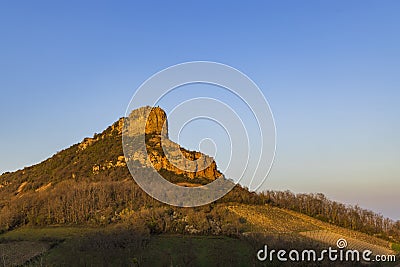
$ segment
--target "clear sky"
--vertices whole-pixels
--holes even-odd
[[[151,75],[169,66],[186,61],[201,60],[216,61],[230,65],[245,73],[255,81],[266,96],[275,117],[277,132],[277,144],[276,159],[264,189],[289,189],[295,192],[322,192],[332,199],[374,210],[394,219],[399,219],[400,181],[400,1],[261,1],[252,3],[229,1],[173,1],[137,3],[130,1],[114,3],[107,1],[1,1],[0,6],[0,173],[15,170],[40,162],[58,151],[102,130],[122,116],[134,91]]]

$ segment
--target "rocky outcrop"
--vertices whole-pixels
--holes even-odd
[[[217,169],[217,166],[213,158],[199,152],[194,151],[190,151],[180,147],[179,145],[168,139],[168,125],[166,113],[160,108],[142,107],[132,112],[126,121],[128,124],[125,129],[127,135],[132,136],[139,135],[145,132],[147,136],[146,141],[146,147],[147,153],[140,149],[134,152],[132,158],[128,159],[139,161],[141,165],[148,167],[153,166],[157,171],[164,170],[170,171],[179,175],[183,175],[189,178],[205,178],[209,180],[214,180],[222,175]]]
[[[163,139],[158,136],[154,136],[147,141],[147,158],[143,151],[139,150],[134,153],[132,160],[136,160],[147,167],[153,166],[157,171],[164,170],[170,171],[179,175],[183,175],[189,178],[205,178],[209,180],[214,180],[222,175],[217,169],[217,166],[213,158],[202,153],[194,151],[190,151],[182,148],[177,144],[168,139]]]
[[[151,107],[147,106],[132,111],[128,118],[122,118],[109,127],[102,134],[95,134],[93,138],[85,138],[78,146],[77,153],[107,138],[113,137],[120,140],[123,132],[125,136],[132,137],[132,142],[140,142],[135,137],[146,134],[146,148],[138,143],[132,144],[133,150],[128,160],[140,163],[136,166],[149,167],[154,167],[157,171],[166,170],[174,173],[178,175],[183,175],[190,179],[199,178],[205,178],[208,180],[214,180],[222,175],[217,169],[217,166],[213,158],[199,152],[187,150],[181,147],[176,143],[168,139],[168,123],[165,111],[158,107]],[[113,168],[126,166],[125,158],[122,154],[114,159],[102,162],[92,166],[92,174],[98,174],[103,171]]]
[[[118,156],[117,160],[115,163],[112,161],[107,161],[102,164],[98,164],[93,166],[92,169],[93,174],[98,174],[102,169],[103,171],[105,170],[117,167],[124,167],[126,166],[125,157],[123,156]]]
[[[147,107],[142,107],[131,112],[129,116],[125,121],[127,124],[125,128],[127,134],[131,136],[140,135],[144,133],[148,135],[162,135],[166,138],[168,138],[168,128],[167,117],[165,111],[158,107],[153,107],[145,106]]]

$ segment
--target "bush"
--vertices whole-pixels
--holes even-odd
[[[393,243],[392,245],[392,249],[396,251],[396,252],[400,252],[400,244],[396,243]]]

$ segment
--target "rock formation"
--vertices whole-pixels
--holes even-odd
[[[168,128],[167,117],[165,111],[158,107],[151,108],[153,107],[145,106],[147,107],[142,107],[132,111],[129,116],[125,121],[128,125],[126,125],[127,134],[131,136],[140,135],[144,133],[144,131],[146,135],[163,135],[163,137],[168,138]]]
[[[165,111],[158,107],[153,108],[147,106],[132,111],[128,118],[121,118],[101,134],[97,134],[92,138],[85,138],[78,146],[79,151],[84,150],[95,143],[108,137],[117,136],[122,136],[122,131],[127,136],[132,137],[132,142],[138,142],[134,137],[141,136],[145,131],[146,141],[146,150],[141,148],[141,144],[132,144],[133,150],[130,157],[126,160],[131,161],[136,161],[138,166],[145,167],[153,167],[158,171],[165,170],[176,174],[185,176],[190,179],[199,178],[204,178],[208,180],[214,180],[222,175],[217,169],[217,166],[213,158],[202,153],[194,151],[187,150],[181,147],[176,143],[168,139],[168,123]],[[118,158],[94,165],[92,170],[93,174],[97,174],[102,171],[116,167],[122,167],[126,166],[124,155],[120,155]]]
[[[189,178],[205,178],[209,180],[214,180],[222,175],[217,169],[214,159],[202,153],[194,151],[190,151],[180,147],[179,145],[168,139],[168,125],[166,113],[160,108],[143,107],[133,111],[125,122],[128,123],[125,134],[132,137],[146,132],[146,141],[147,157],[145,151],[139,149],[133,152],[133,156],[129,160],[134,160],[147,167],[153,166],[157,171],[164,170],[170,171],[179,175],[183,175]]]

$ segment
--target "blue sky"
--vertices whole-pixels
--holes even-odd
[[[19,169],[41,161],[58,151],[102,130],[122,116],[136,88],[150,76],[166,67],[186,61],[205,60],[220,62],[235,67],[253,79],[265,94],[275,117],[277,132],[277,147],[275,163],[264,189],[288,189],[298,192],[323,192],[329,197],[346,203],[357,204],[400,220],[398,207],[400,183],[400,74],[400,3],[396,1],[273,1],[248,3],[231,1],[143,3],[100,1],[61,1],[0,2],[0,122],[2,126],[0,134],[0,173]]]

